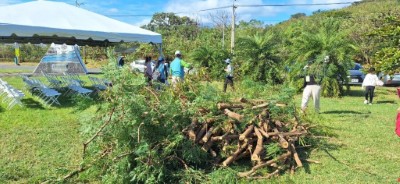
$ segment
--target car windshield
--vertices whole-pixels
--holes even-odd
[[[362,68],[362,66],[360,64],[356,63],[355,64],[355,65],[353,69],[351,70],[361,70]]]

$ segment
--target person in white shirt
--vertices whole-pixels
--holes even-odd
[[[362,84],[362,87],[365,88],[365,97],[364,104],[367,104],[372,105],[373,98],[374,94],[375,87],[379,82],[380,81],[375,73],[375,69],[374,68],[370,68],[367,75],[365,77]],[[369,100],[368,102],[368,98],[369,96]]]
[[[231,61],[230,59],[226,59],[225,62],[227,65],[227,66],[224,70],[226,73],[226,78],[224,84],[224,92],[226,92],[227,86],[229,83],[232,88],[234,91],[233,75],[233,67],[231,65]]]

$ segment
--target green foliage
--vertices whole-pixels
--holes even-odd
[[[237,177],[237,171],[234,170],[229,168],[225,169],[221,168],[211,173],[209,177],[210,179],[210,183],[227,184],[231,184],[238,183],[239,181]]]
[[[381,48],[375,53],[375,59],[372,65],[376,67],[377,70],[385,73],[392,74],[400,71],[400,14],[394,13],[389,12],[388,14],[382,14],[383,19],[384,19],[381,26],[376,28],[370,35],[376,38],[376,39],[382,41],[380,42]]]
[[[207,47],[199,47],[192,52],[191,59],[195,65],[206,68],[206,72],[214,79],[223,78],[226,73],[222,70],[226,67],[224,60],[228,58],[229,58],[229,54],[226,50],[220,49],[215,49]]]
[[[298,78],[305,75],[303,69],[306,64],[311,62],[312,64],[307,73],[317,76],[318,80],[322,80],[322,96],[339,96],[344,94],[343,84],[346,82],[347,70],[351,68],[353,64],[351,61],[351,55],[352,48],[351,43],[347,40],[343,32],[340,32],[340,22],[332,18],[327,18],[320,21],[309,22],[303,27],[307,31],[302,32],[300,36],[292,40],[293,45],[291,49],[292,52],[287,63],[291,66],[290,79],[296,84],[299,82]],[[324,59],[327,55],[330,59]]]
[[[215,171],[213,158],[196,144],[184,137],[181,131],[188,126],[192,118],[199,117],[198,108],[207,108],[210,112],[208,116],[218,119],[220,115],[224,116],[217,108],[216,103],[228,101],[230,96],[221,92],[208,83],[195,82],[198,76],[188,76],[187,80],[175,88],[167,88],[163,91],[155,90],[151,87],[146,85],[143,75],[131,72],[128,68],[117,68],[113,63],[114,59],[111,50],[109,52],[110,64],[104,68],[106,78],[112,81],[113,86],[102,95],[104,102],[99,106],[96,117],[83,123],[84,131],[84,137],[90,138],[98,131],[100,126],[104,126],[99,135],[87,147],[83,167],[92,161],[97,160],[94,169],[89,172],[94,175],[101,175],[104,183],[156,183],[199,182],[209,180],[213,182],[219,181],[225,183],[237,182],[238,178],[235,171],[231,169],[220,169]],[[288,104],[292,104],[294,92],[286,87],[278,86],[271,86],[267,87],[262,83],[251,80],[246,80],[240,85],[244,87],[240,96],[267,100],[272,102],[280,102]],[[293,105],[288,108],[278,108],[271,105],[271,116],[287,120],[293,118]],[[244,130],[244,123],[237,127]]]
[[[253,36],[240,37],[237,42],[237,47],[242,49],[237,49],[236,56],[240,62],[238,64],[237,69],[241,75],[249,77],[255,81],[259,81],[270,84],[278,84],[282,82],[282,68],[283,66],[280,61],[276,54],[275,46],[276,42],[274,41],[275,36],[269,32],[265,34],[257,34]]]

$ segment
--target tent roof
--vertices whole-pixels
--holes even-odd
[[[23,42],[53,42],[58,40],[65,41],[62,43],[71,42],[131,42],[135,41],[142,42],[162,43],[161,34],[147,30],[94,13],[62,2],[42,1],[35,1],[31,2],[6,6],[0,6],[0,42],[14,42],[19,40]]]

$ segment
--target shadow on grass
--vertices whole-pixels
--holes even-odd
[[[0,108],[0,113],[5,111],[5,110],[1,105]]]
[[[322,125],[322,122],[325,120],[319,116],[309,117],[305,116],[303,120],[310,123],[310,125],[314,125],[309,128],[309,134],[303,138],[303,140],[299,139],[299,143],[306,145],[303,149],[300,144],[296,148],[301,160],[303,160],[303,164],[304,170],[307,174],[311,174],[312,170],[310,169],[310,165],[312,162],[307,161],[311,155],[313,150],[327,150],[331,151],[340,149],[344,144],[332,143],[330,139],[339,137],[337,136],[339,135],[333,132],[338,129],[328,125]]]
[[[360,168],[355,166],[350,165],[350,164],[340,160],[334,156],[328,151],[330,150],[324,149],[322,150],[332,159],[338,163],[347,167],[352,170],[359,172],[361,171],[368,174],[373,176],[376,177],[382,178],[383,177],[375,173],[371,172],[364,168]]]
[[[41,102],[35,101],[35,100],[31,98],[26,98],[28,99],[22,99],[21,101],[24,105],[25,107],[35,109],[45,109],[42,104]]]
[[[385,101],[376,101],[376,104],[398,104],[394,101],[392,100],[389,100]]]
[[[346,96],[355,97],[362,97],[366,94],[364,94],[364,90],[358,89],[353,89],[351,90],[346,92],[345,94]]]
[[[362,113],[364,112],[353,111],[349,110],[335,110],[333,111],[325,111],[321,113],[324,114],[371,114],[367,112]]]

